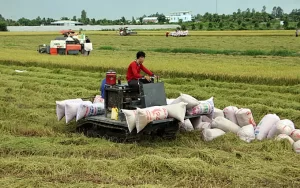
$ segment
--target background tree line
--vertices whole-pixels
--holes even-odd
[[[178,24],[181,24],[182,29],[201,30],[232,30],[275,29],[293,29],[300,28],[300,9],[295,9],[289,13],[285,13],[281,7],[274,7],[270,13],[266,12],[266,5],[259,11],[252,9],[248,8],[243,11],[239,9],[231,14],[218,14],[206,13],[202,15],[200,14],[195,15],[192,21],[183,23],[181,19]],[[88,18],[86,10],[81,10],[81,17],[74,16],[71,18],[66,17],[62,17],[61,20],[69,20],[81,22],[87,25],[114,25],[133,24],[131,25],[140,24],[148,24],[143,22],[143,17],[148,17],[144,15],[136,19],[137,18],[126,19],[124,16],[119,19],[113,20],[106,19],[102,19]],[[5,26],[32,26],[49,25],[56,20],[52,18],[42,18],[39,16],[36,18],[31,20],[23,17],[17,20],[6,19],[0,14],[0,30],[7,30]],[[155,13],[147,16],[150,17],[158,17],[158,24],[164,24],[169,23],[165,15],[161,13]],[[283,21],[283,25],[280,24],[280,21]]]

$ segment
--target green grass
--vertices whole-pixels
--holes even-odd
[[[155,49],[151,49],[151,51],[163,53],[184,53],[203,54],[208,54],[212,55],[216,54],[231,55],[236,55],[255,56],[280,56],[284,57],[289,56],[300,56],[300,54],[294,51],[284,50],[274,50],[270,51],[254,50],[239,51],[237,50],[214,50],[206,49],[186,48],[173,48],[175,49],[167,48],[159,48]],[[106,49],[109,50],[114,50],[112,49]]]
[[[40,185],[44,187],[57,186],[74,186],[78,187],[84,185],[88,187],[103,186],[116,187],[143,187],[147,185],[151,187],[212,187],[239,187],[244,186],[251,187],[264,186],[268,187],[299,186],[298,176],[299,170],[293,161],[298,160],[298,156],[291,151],[291,147],[288,142],[256,142],[249,145],[237,139],[235,135],[229,134],[209,143],[202,142],[198,132],[180,135],[175,141],[169,142],[162,141],[144,142],[137,144],[115,144],[99,139],[89,139],[78,136],[66,137],[28,138],[24,137],[2,136],[0,152],[2,156],[0,165],[5,174],[0,181],[9,187],[25,185],[30,186]],[[264,170],[260,166],[265,166]]]
[[[300,187],[298,164],[299,158],[288,142],[276,142],[270,139],[262,142],[245,143],[232,134],[227,134],[211,142],[203,142],[200,132],[180,133],[174,141],[154,140],[128,144],[119,144],[100,139],[87,138],[75,132],[76,122],[65,126],[64,119],[58,123],[55,113],[55,101],[80,97],[89,97],[99,93],[99,85],[109,67],[115,69],[121,77],[124,84],[126,68],[136,53],[133,49],[180,49],[178,53],[170,53],[147,51],[146,66],[160,75],[165,84],[166,91],[168,98],[175,98],[182,92],[193,96],[200,100],[204,100],[214,96],[216,107],[221,109],[230,105],[250,108],[257,124],[267,113],[276,113],[281,119],[292,119],[298,129],[300,127],[300,86],[299,57],[284,57],[289,52],[297,52],[297,43],[287,36],[275,36],[257,37],[248,32],[247,36],[220,36],[223,32],[199,33],[195,36],[184,38],[165,38],[158,36],[158,32],[152,32],[156,36],[130,37],[118,37],[111,34],[105,35],[89,35],[94,45],[94,50],[89,57],[73,56],[58,56],[42,55],[35,52],[35,46],[54,37],[52,33],[39,36],[27,35],[20,36],[13,34],[6,36],[0,35],[3,44],[9,44],[9,48],[0,45],[0,166],[1,173],[0,180],[1,187]],[[185,53],[184,49],[207,49],[207,53]],[[249,54],[220,54],[211,52],[246,52]],[[274,54],[259,56],[257,54],[266,52]],[[261,42],[250,44],[250,39]],[[18,73],[14,70],[27,70],[23,73]],[[232,32],[232,35],[238,35],[241,33]],[[231,35],[229,31],[223,35]]]
[[[118,49],[111,46],[101,46],[97,49],[100,50],[112,50],[113,51],[118,50]]]

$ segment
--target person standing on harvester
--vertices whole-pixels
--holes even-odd
[[[127,74],[126,78],[128,82],[128,85],[133,88],[138,90],[139,88],[139,82],[146,83],[150,83],[151,81],[151,80],[150,76],[154,76],[154,74],[143,65],[146,56],[145,53],[143,51],[139,51],[136,55],[136,60],[130,63],[129,68],[128,66]],[[140,73],[141,70],[147,74],[149,74],[143,77]]]

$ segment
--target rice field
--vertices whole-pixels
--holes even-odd
[[[208,143],[202,141],[200,132],[180,133],[175,141],[157,140],[131,144],[117,144],[101,139],[87,138],[74,132],[76,126],[74,122],[69,125],[57,121],[55,114],[55,100],[92,96],[99,93],[99,87],[107,69],[113,68],[125,79],[126,68],[133,59],[137,50],[144,50],[147,55],[145,65],[161,76],[161,80],[165,82],[166,91],[168,98],[175,98],[181,93],[187,93],[202,101],[214,95],[216,107],[221,109],[230,105],[250,108],[257,124],[267,113],[275,113],[283,119],[285,118],[293,120],[297,128],[300,128],[300,86],[300,57],[285,55],[280,56],[268,55],[233,55],[205,53],[182,53],[186,49],[229,50],[245,51],[250,50],[270,51],[275,50],[285,50],[299,53],[297,39],[290,33],[285,31],[233,32],[195,32],[188,38],[166,38],[163,31],[142,31],[139,36],[121,37],[112,32],[90,32],[89,36],[94,46],[94,50],[89,57],[75,56],[53,56],[36,53],[36,46],[46,43],[56,37],[56,33],[0,33],[0,152],[1,186],[6,187],[180,187],[300,187],[298,160],[299,156],[293,152],[289,142],[275,142],[270,140],[248,144],[241,141],[233,134],[229,134]],[[178,53],[154,51],[161,48],[170,49],[183,49]],[[19,73],[14,70],[24,70],[27,72]]]

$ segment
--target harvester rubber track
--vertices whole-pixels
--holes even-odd
[[[129,142],[137,142],[146,139],[154,139],[155,137],[159,137],[165,139],[171,140],[176,138],[176,135],[179,129],[179,125],[177,120],[171,119],[154,121],[154,122],[148,124],[144,130],[139,133],[135,129],[130,133],[126,124],[126,122],[122,122],[113,120],[100,116],[96,116],[94,117],[86,118],[78,123],[77,131],[84,134],[88,137],[93,137],[104,138],[114,142],[122,142],[120,143]]]

